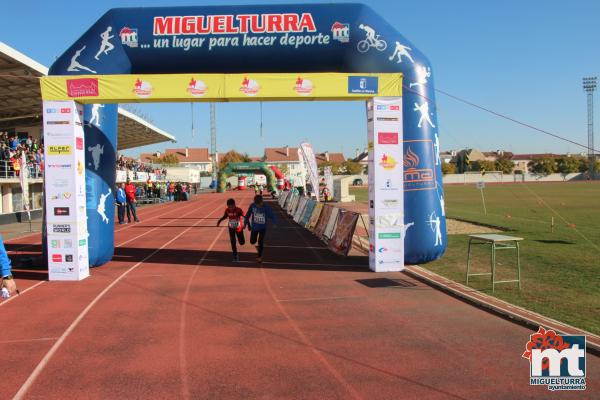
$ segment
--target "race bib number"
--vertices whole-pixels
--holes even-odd
[[[253,220],[255,224],[261,224],[261,225],[266,223],[266,218],[264,213],[256,213],[256,211],[253,215]]]
[[[231,220],[230,218],[229,223],[229,228],[233,229],[237,229],[239,225],[239,220]]]

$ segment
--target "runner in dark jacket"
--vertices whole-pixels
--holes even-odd
[[[261,263],[267,227],[267,220],[270,219],[275,225],[276,221],[273,211],[268,205],[264,204],[262,195],[256,195],[254,198],[254,203],[251,204],[246,214],[246,224],[251,231],[250,244],[256,244],[258,240],[257,251],[258,249],[257,262]]]

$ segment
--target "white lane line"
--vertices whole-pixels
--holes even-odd
[[[46,282],[47,281],[41,281],[27,288],[20,292],[22,294],[18,295],[14,295],[0,303],[0,307],[3,306],[8,303],[19,297],[29,291],[42,284]]]
[[[126,276],[131,272],[136,269],[146,261],[186,233],[197,224],[203,220],[200,220],[180,233],[144,258],[119,276],[92,300],[88,305],[77,317],[53,345],[20,388],[13,398],[13,400],[20,400],[25,398],[25,396],[38,377],[45,368],[53,356],[58,350],[67,338],[89,312],[104,296],[110,290]]]
[[[324,247],[318,246],[320,247],[302,246],[296,246],[278,245],[266,245],[263,247],[268,248],[285,248],[304,249],[324,250],[329,250],[329,248],[328,247]]]
[[[277,299],[277,302],[294,302],[315,301],[320,301],[339,300],[350,299],[363,298],[366,296],[339,296],[337,297],[325,297],[307,298],[285,299]]]
[[[189,386],[187,367],[187,360],[185,348],[185,338],[186,322],[188,298],[193,280],[201,264],[208,259],[207,257],[219,239],[224,230],[219,230],[219,232],[201,258],[197,263],[189,279],[185,290],[180,313],[179,342],[179,351],[181,386],[182,395],[183,399],[187,400],[191,398]],[[210,215],[215,212],[218,208],[210,213]],[[239,205],[244,209],[247,204],[243,206]]]
[[[337,267],[341,267],[354,268],[358,271],[364,270],[365,272],[369,272],[368,265],[344,264],[336,264],[332,263],[332,264],[319,263],[297,262],[275,262],[263,261],[262,265],[263,264],[278,265],[286,265],[303,266],[326,267],[330,267],[332,268]],[[246,263],[257,264],[257,261],[239,261],[239,263]]]
[[[115,246],[115,248],[118,248],[151,232],[163,226],[167,225],[174,221],[173,220],[166,222],[159,226],[154,228],[127,241]],[[20,292],[23,294],[47,281],[42,281]],[[13,296],[1,302],[0,305],[1,306],[19,297],[21,295],[16,295],[18,296]],[[198,210],[195,208],[192,210],[182,215],[188,215]],[[187,205],[181,209],[187,208],[192,205],[191,204]],[[157,218],[158,216],[151,218],[152,219]],[[183,210],[178,210],[179,213]],[[217,200],[213,203],[215,203],[219,200]],[[164,215],[163,213],[158,215]]]
[[[170,203],[166,203],[158,206],[159,207],[143,208],[142,211],[148,211],[142,214],[146,216],[155,214],[153,213],[149,214],[151,211],[160,211],[165,208]],[[23,249],[36,246],[42,243],[41,241],[35,243],[26,245],[6,252],[10,254],[13,253],[18,252]],[[37,236],[41,235],[41,232],[36,232],[31,234],[23,236],[16,237],[3,242],[6,244],[19,239],[25,238],[36,235]],[[139,224],[164,216],[165,213],[157,212],[157,215],[144,220],[145,221]],[[136,224],[128,224],[124,227],[119,229],[114,230],[115,233],[123,231],[129,229]],[[176,211],[182,211],[180,210],[172,210],[168,212],[170,214]],[[192,204],[189,204],[181,208],[186,208]],[[197,200],[194,200],[189,203],[192,203]]]
[[[52,341],[58,339],[58,337],[46,337],[44,338],[38,338],[26,339],[10,340],[0,341],[0,345],[7,344],[24,343],[28,342],[45,341]]]
[[[181,309],[179,334],[179,347],[180,373],[182,385],[182,397],[187,400],[191,398],[189,388],[187,368],[187,361],[185,349],[185,334],[186,322],[187,304],[192,282],[198,270],[199,266],[205,261],[206,257],[219,239],[223,231],[221,229],[215,238],[195,267],[188,281],[185,291]]]

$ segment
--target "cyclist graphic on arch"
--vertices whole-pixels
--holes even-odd
[[[379,51],[384,51],[387,47],[387,42],[384,40],[379,38],[380,35],[376,35],[375,30],[369,26],[361,23],[358,27],[366,32],[366,38],[358,42],[357,46],[357,50],[362,53],[366,52],[372,47],[376,48]]]

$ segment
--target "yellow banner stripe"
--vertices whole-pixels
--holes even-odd
[[[42,100],[74,100],[81,103],[180,102],[256,101],[341,100],[365,99],[377,96],[384,97],[402,97],[402,74],[398,73],[363,74],[325,73],[307,73],[283,74],[261,73],[259,74],[148,74],[112,75],[47,76],[41,79]],[[350,88],[358,92],[352,94]]]

